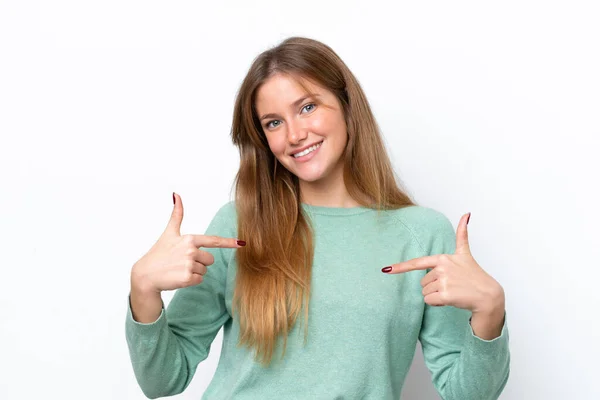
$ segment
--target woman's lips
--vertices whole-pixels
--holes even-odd
[[[305,155],[297,158],[293,156],[291,157],[297,162],[306,162],[313,158],[320,150],[322,147],[324,143],[324,141],[322,141],[320,145],[316,149]]]

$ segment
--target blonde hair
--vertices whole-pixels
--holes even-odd
[[[235,101],[231,134],[233,143],[239,148],[240,164],[235,180],[235,201],[238,219],[238,236],[248,241],[246,247],[237,251],[237,272],[233,303],[234,314],[239,312],[240,332],[240,344],[256,349],[256,358],[266,365],[271,362],[277,340],[283,338],[283,358],[289,333],[304,306],[305,323],[308,323],[308,305],[310,297],[311,268],[314,252],[313,231],[309,220],[302,210],[298,178],[279,163],[271,151],[257,115],[255,103],[257,91],[264,82],[275,74],[284,74],[300,81],[305,79],[331,91],[341,104],[347,129],[348,138],[344,154],[344,182],[351,197],[361,205],[380,210],[400,208],[416,204],[400,189],[371,108],[357,80],[342,60],[330,47],[316,40],[300,37],[291,37],[256,57],[241,85]],[[307,332],[305,324],[305,341]]]

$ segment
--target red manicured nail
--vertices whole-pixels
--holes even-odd
[[[174,206],[176,202],[175,196],[175,194],[173,191],[173,202]]]
[[[241,246],[245,246],[246,244],[246,242],[242,240],[237,240],[237,244]]]
[[[470,219],[471,213],[469,213],[469,215],[467,219],[467,226],[468,224]]]
[[[393,267],[389,266],[384,268],[383,267],[382,272],[387,273],[391,271],[393,269],[391,268]]]

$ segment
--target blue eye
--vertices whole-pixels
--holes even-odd
[[[274,120],[269,122],[265,125],[268,129],[270,127],[270,123],[271,124],[274,122],[278,122],[278,120]]]
[[[310,106],[313,106],[314,108],[315,104],[314,103],[310,103],[306,105],[303,107],[303,111],[306,107]]]
[[[268,129],[276,127],[277,126],[270,125],[275,122],[281,122],[278,120],[273,120],[265,124],[265,127]],[[305,110],[307,107],[312,106],[313,108],[308,110],[307,112],[309,112],[313,110],[316,105],[315,103],[308,103],[310,104],[306,104],[303,108],[302,106],[302,110]]]

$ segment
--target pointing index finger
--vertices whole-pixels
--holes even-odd
[[[434,267],[438,264],[437,260],[438,256],[427,256],[409,260],[404,262],[393,264],[387,267],[382,269],[382,271],[390,274],[394,274],[403,273],[416,270],[423,270]]]
[[[245,241],[234,238],[226,238],[218,236],[210,235],[192,235],[195,247],[218,248],[238,248],[242,247],[246,245]]]

